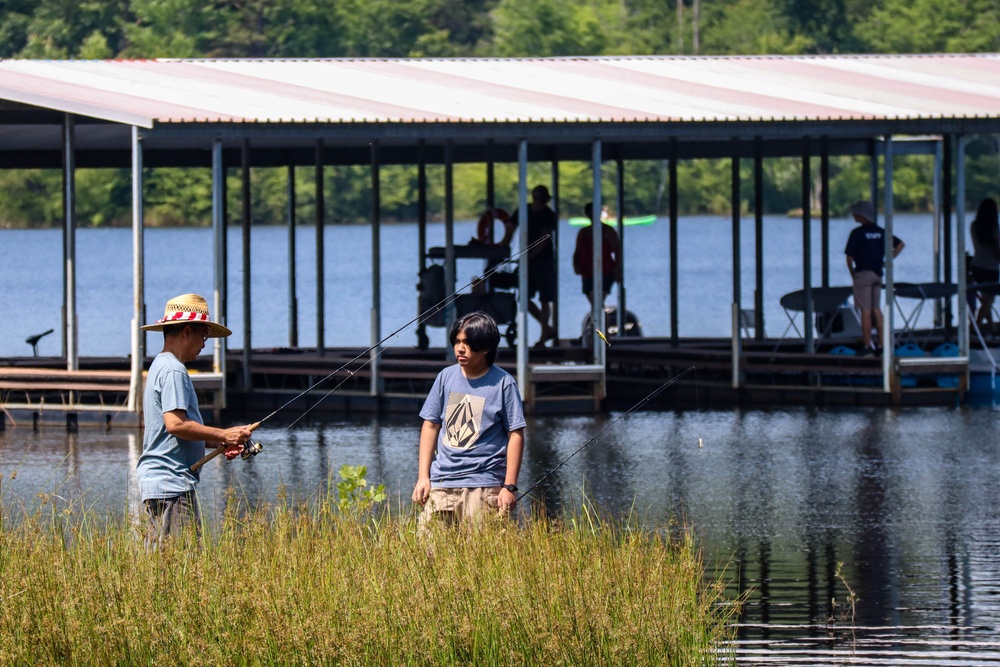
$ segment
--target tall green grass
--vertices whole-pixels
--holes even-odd
[[[705,665],[724,660],[732,605],[724,604],[720,582],[705,582],[701,558],[689,537],[669,537],[672,531],[637,528],[626,521],[599,520],[590,507],[562,520],[487,521],[476,530],[434,530],[418,537],[413,516],[381,510],[346,511],[329,497],[298,505],[285,501],[247,511],[235,503],[201,540],[179,538],[148,554],[128,519],[99,517],[90,512],[36,510],[12,518],[10,504],[0,519],[0,664],[7,665],[663,665]]]

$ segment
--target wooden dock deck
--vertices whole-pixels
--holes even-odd
[[[529,351],[528,384],[523,389],[527,411],[534,413],[585,413],[605,409],[627,409],[689,367],[696,369],[652,401],[650,408],[739,406],[764,408],[792,405],[866,406],[871,405],[954,405],[963,401],[969,360],[955,357],[894,357],[893,369],[893,391],[884,391],[882,358],[831,353],[835,342],[825,342],[812,354],[787,341],[776,351],[774,341],[744,341],[739,357],[738,386],[734,386],[731,344],[728,339],[684,339],[675,346],[664,338],[612,338],[604,369],[589,363],[588,351],[573,341],[562,340],[557,347]],[[210,359],[204,356],[190,365],[206,418],[220,419],[224,399],[228,419],[257,418],[280,408],[291,414],[361,412],[417,413],[438,372],[452,361],[448,350],[401,347],[384,349],[378,359],[380,386],[376,396],[371,391],[372,366],[364,348],[329,348],[321,355],[310,349],[255,350],[251,358],[250,387],[243,387],[242,350],[229,350],[225,377],[209,372]],[[21,358],[0,360],[0,414],[28,413],[36,419],[84,419],[101,423],[138,423],[128,409],[130,382],[127,359],[82,359],[80,371],[61,370],[58,359]],[[502,346],[496,363],[516,376],[516,349]]]

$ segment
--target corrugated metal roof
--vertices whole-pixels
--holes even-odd
[[[420,59],[50,61],[0,60],[0,98],[55,110],[144,127],[179,122],[271,123],[417,123],[789,121],[1000,118],[1000,54],[958,55],[759,57],[612,57],[536,59]]]

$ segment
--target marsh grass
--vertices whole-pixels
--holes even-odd
[[[247,509],[231,502],[222,520],[200,539],[179,539],[147,554],[129,519],[97,517],[91,512],[34,510],[30,515],[0,517],[0,664],[47,665],[198,665],[704,665],[723,660],[732,605],[724,604],[721,582],[704,582],[701,558],[689,537],[672,537],[668,526],[654,531],[600,518],[590,509],[560,520],[489,521],[475,530],[435,530],[418,538],[413,516],[386,510],[344,513],[333,497],[296,505],[282,500],[270,506]]]

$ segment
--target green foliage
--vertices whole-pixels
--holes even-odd
[[[1000,5],[994,0],[887,0],[882,6],[873,8],[870,20],[857,24],[856,33],[874,52],[897,53],[980,52],[1000,50]]]
[[[0,0],[0,57],[7,58],[15,57],[25,46],[28,40],[29,26],[35,5],[34,0]]]
[[[791,31],[797,35],[805,35],[813,45],[810,52],[822,54],[871,52],[869,48],[854,35],[853,27],[865,23],[872,11],[877,5],[869,0],[775,0],[781,14],[787,18]]]
[[[736,0],[724,6],[707,5],[705,13],[704,34],[700,54],[711,55],[740,54],[744,55],[767,54],[797,54],[810,52],[814,46],[812,40],[804,34],[794,34],[789,18],[781,13],[780,8],[771,0]]]
[[[219,38],[219,28],[213,24],[213,8],[211,4],[198,0],[130,0],[130,7],[132,15],[127,23],[123,26],[124,44],[119,56],[133,58],[146,58],[167,57],[184,58],[211,55],[213,51],[210,44]]]
[[[39,58],[256,57],[520,57],[692,53],[694,32],[699,34],[701,55],[881,52],[991,52],[1000,50],[1000,5],[994,0],[730,0],[701,4],[696,26],[691,0],[583,0],[571,3],[554,0],[339,0],[85,0],[0,0],[0,57]],[[148,224],[208,224],[211,217],[210,176],[201,169],[154,169],[144,175]],[[0,225],[56,225],[61,218],[61,177],[58,170],[0,171]],[[79,176],[77,211],[80,225],[123,224],[132,218],[127,172],[95,170]],[[678,172],[681,214],[729,212],[729,160],[682,161]],[[371,218],[371,183],[367,165],[324,169],[326,220],[334,224],[362,222]],[[663,161],[627,163],[625,213],[666,212]],[[277,224],[287,219],[287,169],[253,169],[251,218],[254,224]],[[415,219],[417,198],[416,167],[389,165],[381,169],[381,218],[386,221]],[[801,181],[798,160],[765,160],[765,212],[781,212],[801,206]],[[971,140],[967,176],[970,201],[995,195],[1000,149],[994,137]],[[898,161],[895,174],[897,206],[921,211],[930,205],[932,182],[928,160]],[[835,211],[868,193],[868,168],[864,158],[832,158],[830,191]],[[454,211],[457,219],[476,218],[486,206],[485,167],[477,164],[454,167]],[[560,214],[575,216],[591,197],[592,178],[589,163],[560,163]],[[496,167],[496,204],[512,210],[517,206],[517,166],[498,163]],[[296,197],[298,219],[312,222],[315,203],[312,168],[297,168]],[[428,167],[428,197],[431,220],[444,218],[443,167]],[[229,173],[229,220],[240,220],[242,205],[238,172]],[[549,164],[529,166],[529,183],[551,183]],[[604,200],[614,202],[616,183],[612,162],[605,165]],[[749,168],[744,168],[743,205],[753,202]]]
[[[337,506],[342,515],[352,517],[360,517],[370,512],[379,504],[385,501],[387,497],[384,485],[380,484],[373,488],[369,488],[366,477],[367,473],[367,466],[352,466],[344,464],[339,471],[341,481],[336,484],[337,494]]]
[[[587,55],[614,55],[630,53],[627,25],[628,14],[624,3],[602,0],[587,0],[576,3],[567,3],[556,0],[503,0],[494,12],[495,36],[493,54],[502,57],[541,57]]]
[[[669,54],[674,52],[676,24],[675,14],[670,4],[659,0],[625,0],[624,5],[626,11],[623,29],[624,37],[622,44],[632,55],[643,55]]]
[[[0,226],[55,226],[62,218],[62,199],[61,194],[62,180],[59,172],[52,170],[28,170],[20,171],[0,170]]]
[[[0,662],[6,665],[287,665],[704,665],[729,664],[739,600],[726,600],[723,581],[705,581],[703,562],[691,537],[670,538],[673,526],[642,527],[601,519],[594,510],[559,520],[531,519],[520,525],[499,518],[484,522],[475,531],[437,530],[417,538],[414,520],[384,512],[372,530],[360,530],[354,517],[329,514],[315,502],[292,505],[286,501],[249,510],[229,511],[198,540],[173,538],[147,554],[127,518],[102,518],[76,507],[5,519],[8,506],[0,507]]]
[[[970,211],[970,206],[974,209],[981,199],[988,197],[997,198],[1000,179],[1000,137],[993,135],[986,136],[972,136],[968,138],[966,149],[966,188],[968,199],[966,207]]]
[[[17,57],[38,59],[80,57],[82,46],[89,45],[92,50],[95,33],[104,37],[107,43],[117,43],[120,39],[119,4],[110,0],[45,0],[35,4],[27,22],[23,23],[23,6],[15,2],[11,19],[13,32],[23,27],[24,46],[17,52]],[[0,21],[6,24],[7,18],[0,11]],[[0,28],[0,33],[7,32],[6,25]]]

